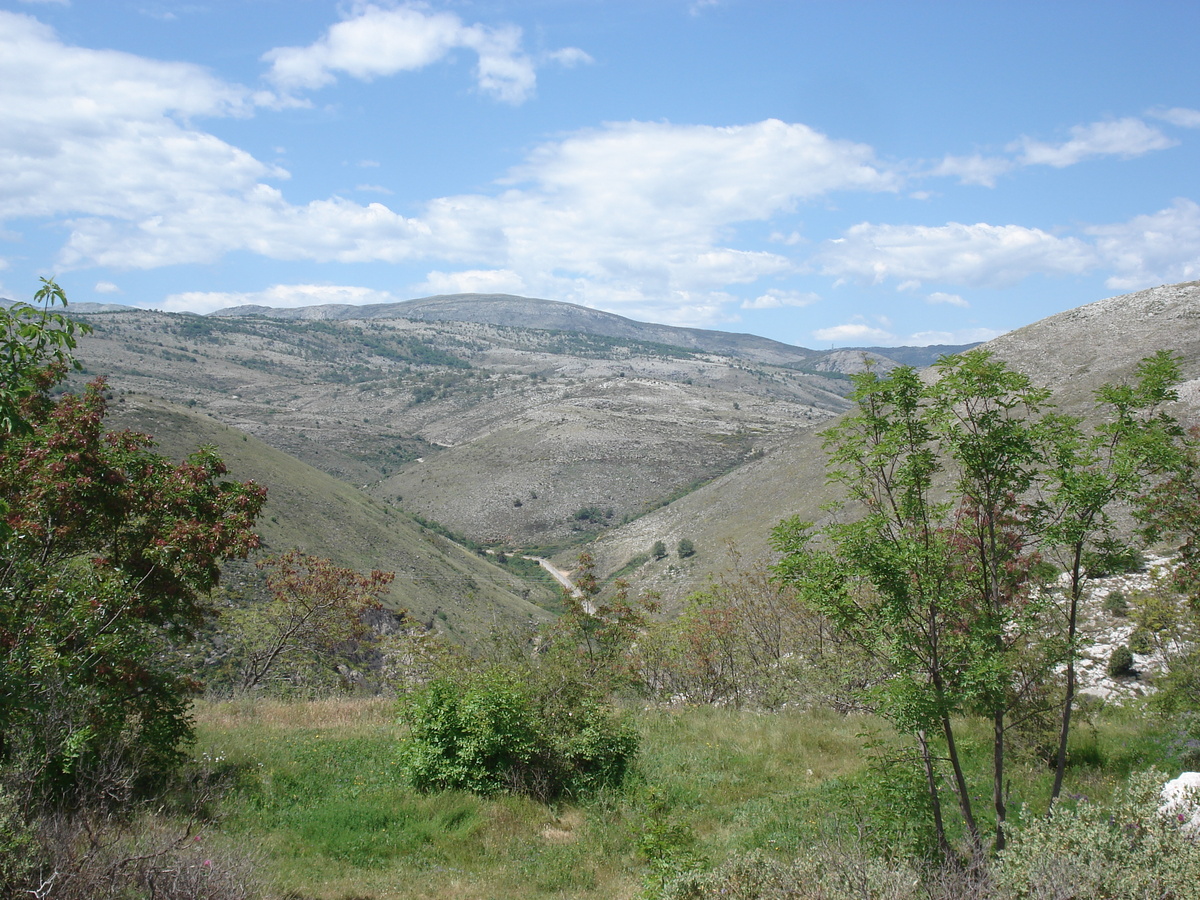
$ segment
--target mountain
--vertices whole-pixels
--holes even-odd
[[[505,326],[513,325],[547,331],[569,332],[661,344],[778,365],[802,365],[805,361],[820,356],[817,352],[753,335],[644,323],[614,314],[564,302],[499,294],[458,294],[435,296],[395,303],[356,306],[346,305],[329,305],[290,309],[275,309],[257,306],[238,307],[215,312],[214,317],[256,315],[288,320],[355,321],[378,319],[403,319],[442,323],[453,322]]]
[[[828,499],[819,431],[848,407],[849,378],[871,354],[880,366],[927,363],[951,348],[810,351],[749,336],[645,324],[567,304],[501,295],[456,295],[370,307],[242,308],[207,317],[130,309],[81,312],[97,331],[81,340],[78,354],[91,372],[105,373],[128,409],[173,400],[145,429],[182,446],[193,446],[216,425],[228,430],[238,478],[258,464],[274,498],[271,544],[281,548],[294,541],[317,553],[325,543],[359,568],[407,566],[423,592],[403,601],[427,616],[452,601],[466,605],[454,615],[511,619],[536,614],[512,599],[550,602],[503,581],[513,575],[421,526],[410,515],[435,522],[470,541],[550,555],[565,569],[586,546],[606,575],[622,570],[638,587],[655,587],[676,600],[725,565],[729,541],[751,556],[766,552],[769,529],[790,513],[818,520]],[[1183,416],[1195,415],[1200,353],[1200,286],[1186,283],[1112,298],[1050,318],[990,342],[989,348],[1055,391],[1067,411],[1086,412],[1096,385],[1127,376],[1139,359],[1165,346],[1184,354]],[[422,580],[412,547],[434,547],[449,567]],[[651,546],[660,539],[672,550],[686,537],[698,550],[693,557],[646,560]],[[394,549],[388,542],[398,535],[425,542]]]
[[[548,331],[569,332],[660,344],[777,365],[811,368],[816,371],[846,371],[847,359],[860,363],[863,353],[887,365],[903,364],[919,366],[929,365],[942,355],[959,352],[973,345],[887,348],[845,348],[834,351],[816,351],[749,334],[646,323],[591,308],[565,302],[501,294],[468,293],[434,296],[387,304],[353,305],[334,304],[295,308],[274,308],[259,306],[242,306],[216,311],[213,316],[260,316],[295,321],[356,321],[397,318],[435,322],[453,322],[522,327]]]
[[[825,483],[825,458],[818,429],[797,432],[774,452],[726,474],[664,508],[603,535],[589,547],[602,573],[620,570],[659,539],[673,549],[681,538],[691,539],[698,553],[686,559],[650,560],[623,574],[636,587],[660,590],[669,602],[705,585],[710,576],[728,565],[730,541],[747,557],[767,557],[769,530],[791,514],[813,521],[824,520],[823,506],[835,498],[835,491]],[[1082,416],[1092,413],[1094,392],[1103,383],[1128,379],[1139,361],[1163,348],[1180,353],[1184,382],[1179,388],[1180,401],[1173,411],[1185,424],[1200,424],[1200,282],[1189,282],[1110,298],[1049,317],[982,345],[1039,384],[1051,388],[1062,411]]]
[[[842,373],[810,371],[643,339],[662,335],[656,325],[621,336],[487,323],[392,317],[398,305],[366,308],[361,319],[336,318],[325,308],[204,317],[139,310],[82,314],[96,331],[80,340],[79,355],[89,371],[108,374],[115,388],[170,399],[221,420],[382,500],[434,520],[477,541],[525,547],[577,544],[769,451],[778,442],[843,410],[849,383]],[[524,301],[541,323],[580,309],[547,301]],[[448,309],[431,301],[425,308]]]
[[[409,610],[417,619],[463,641],[475,640],[500,624],[517,625],[548,619],[545,608],[558,603],[558,590],[550,583],[531,582],[414,521],[401,511],[370,498],[352,486],[315,469],[218,420],[152,396],[114,391],[110,405],[109,428],[128,428],[155,436],[158,452],[179,460],[200,446],[215,446],[229,470],[228,478],[255,481],[268,487],[268,500],[258,525],[266,553],[279,553],[295,547],[363,572],[376,568],[396,573],[386,600],[390,606]]]

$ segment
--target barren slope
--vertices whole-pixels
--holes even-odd
[[[727,565],[726,543],[732,539],[743,553],[768,555],[769,532],[782,518],[794,514],[819,522],[826,515],[820,507],[834,497],[824,482],[824,458],[819,435],[810,430],[767,443],[767,455],[636,521],[612,531],[590,546],[602,572],[613,572],[661,539],[672,549],[683,536],[693,541],[698,553],[683,561],[673,553],[661,562],[649,561],[626,575],[635,586],[658,588],[670,602],[705,584],[707,576]],[[1113,297],[1047,318],[984,345],[1038,383],[1051,387],[1062,410],[1083,416],[1091,413],[1095,388],[1129,377],[1138,361],[1162,348],[1180,352],[1184,379],[1175,413],[1183,422],[1200,422],[1200,281]],[[564,553],[559,562],[570,561]]]
[[[742,463],[757,451],[760,437],[806,429],[844,407],[845,377],[800,371],[633,339],[472,323],[373,318],[365,321],[245,316],[213,318],[129,310],[86,315],[97,332],[81,341],[80,355],[90,371],[108,373],[115,388],[166,397],[212,415],[334,476],[478,540],[545,545],[565,542],[620,521]],[[594,507],[604,514],[580,520],[576,514]]]
[[[109,427],[126,427],[155,435],[161,452],[178,460],[201,445],[215,446],[228,466],[230,479],[255,481],[268,487],[268,500],[258,528],[265,541],[264,553],[279,552],[296,547],[361,571],[375,568],[396,573],[388,599],[391,606],[410,610],[420,621],[465,641],[484,635],[498,623],[518,624],[548,618],[541,605],[555,604],[558,592],[551,587],[532,584],[413,522],[408,516],[363,494],[357,489],[261,443],[257,439],[205,415],[144,395],[117,393],[114,397]]]

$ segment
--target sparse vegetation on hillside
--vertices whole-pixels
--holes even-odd
[[[0,893],[70,900],[110,895],[137,900],[397,900],[401,897],[692,898],[873,897],[990,900],[1087,896],[1175,900],[1200,874],[1195,842],[1159,809],[1160,767],[1193,766],[1199,757],[1197,616],[1200,432],[1186,436],[1168,413],[1179,359],[1162,353],[1098,396],[1106,412],[1089,423],[1057,413],[1028,378],[983,352],[943,361],[934,380],[902,367],[855,376],[854,411],[827,433],[837,483],[850,497],[821,528],[792,520],[775,533],[782,560],[720,552],[707,523],[737,511],[665,507],[660,518],[617,524],[640,489],[598,484],[595,473],[629,471],[628,439],[663,431],[661,399],[689,408],[677,446],[740,454],[727,478],[762,467],[775,490],[792,430],[771,436],[804,379],[760,360],[727,365],[701,353],[659,352],[626,337],[597,340],[517,329],[375,320],[307,326],[256,319],[148,344],[149,354],[186,368],[229,339],[262,380],[251,398],[229,396],[225,411],[255,424],[298,414],[314,397],[271,394],[291,366],[331,392],[311,433],[336,444],[337,465],[348,467],[369,441],[346,433],[389,412],[430,429],[404,485],[477,471],[464,499],[496,508],[494,522],[553,521],[589,542],[596,533],[640,529],[608,571],[692,587],[678,616],[662,616],[655,597],[602,574],[589,554],[565,563],[574,586],[555,593],[522,536],[498,528],[483,541],[432,515],[418,521],[196,412],[119,391],[53,399],[34,377],[0,435],[5,573],[0,579],[0,687]],[[131,434],[71,445],[72,428],[102,439],[105,405],[148,423],[172,423],[165,452],[180,458],[201,432],[228,447],[227,461],[269,476],[289,505],[262,508],[270,580],[246,561],[229,565],[214,603],[227,613],[203,644],[180,647],[223,553],[241,552],[258,506],[248,485],[220,481],[214,455],[174,464]],[[194,709],[200,741],[183,769],[190,679],[224,661],[227,682]],[[1095,586],[1093,576],[1138,569],[1145,539],[1162,551],[1182,547],[1179,565]],[[543,452],[545,468],[508,473],[502,455],[479,454],[478,434],[509,454]],[[406,362],[409,338],[465,363]],[[1087,671],[1110,701],[1076,698],[1075,672]],[[390,604],[418,598],[415,621],[378,608],[388,587]],[[380,365],[359,360],[337,370],[336,348],[354,345]],[[616,437],[607,423],[624,415],[654,427]],[[572,376],[542,351],[573,346]],[[503,342],[541,344],[517,365]],[[680,488],[649,465],[660,499]],[[1104,627],[1106,643],[1085,646],[1079,630]],[[485,392],[516,404],[481,414]],[[395,559],[395,578],[373,571],[382,552]],[[1142,535],[1117,527],[1131,503]],[[47,508],[76,532],[43,528]],[[69,505],[99,513],[71,526]],[[310,556],[334,546],[337,562]]]
[[[1142,361],[1134,385],[1104,386],[1096,394],[1106,413],[1093,433],[1084,432],[1081,421],[1047,412],[1050,394],[980,349],[938,363],[936,380],[924,383],[914,370],[902,366],[881,377],[872,371],[856,377],[855,410],[826,433],[833,479],[845,489],[851,515],[824,528],[825,547],[816,545],[810,524],[791,519],[776,530],[776,546],[785,554],[776,572],[799,588],[809,604],[829,617],[835,630],[891,666],[869,695],[872,706],[914,742],[913,756],[927,792],[925,804],[942,854],[952,857],[942,806],[941,779],[948,780],[974,855],[1005,849],[1008,804],[1004,771],[1016,721],[1061,716],[1051,803],[1060,795],[1075,696],[1076,633],[1083,585],[1083,554],[1112,537],[1111,510],[1186,462],[1178,447],[1183,433],[1164,409],[1180,376],[1176,357],[1164,352]],[[992,806],[997,815],[990,849],[978,822],[976,801],[961,764],[958,717],[981,715],[992,723]],[[1063,610],[1056,607],[1057,594],[1037,579],[1039,555],[1064,547],[1072,562]],[[1047,701],[1044,686],[1055,684],[1060,667],[1067,671],[1062,701]],[[1133,661],[1127,648],[1110,663],[1110,674],[1127,674]],[[943,758],[950,771],[938,772]]]

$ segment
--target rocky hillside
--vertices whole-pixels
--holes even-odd
[[[795,433],[769,454],[731,472],[662,509],[603,535],[591,548],[603,572],[627,568],[658,539],[672,549],[684,537],[692,542],[698,553],[680,560],[673,552],[666,560],[647,560],[626,573],[635,585],[660,590],[670,601],[704,585],[709,575],[727,565],[726,545],[733,541],[743,554],[767,556],[769,530],[783,518],[795,514],[818,522],[825,517],[822,507],[835,497],[824,481],[824,458],[818,428]],[[1184,382],[1175,414],[1186,423],[1200,422],[1200,282],[1190,282],[1114,297],[1047,318],[984,345],[1038,383],[1052,388],[1063,411],[1085,416],[1092,412],[1094,391],[1099,385],[1128,377],[1138,362],[1159,349],[1172,349],[1183,355]]]
[[[846,377],[634,338],[483,323],[396,318],[370,307],[361,319],[344,320],[314,310],[286,311],[295,315],[190,316],[135,310],[83,314],[96,331],[80,343],[79,354],[90,372],[107,373],[114,388],[172,400],[218,419],[381,499],[437,521],[478,541],[551,546],[586,538],[757,457],[786,436],[822,422],[845,407]]]
[[[125,309],[81,310],[97,331],[79,346],[89,372],[106,374],[129,408],[151,409],[162,397],[176,404],[147,430],[179,432],[185,445],[196,446],[197,426],[181,414],[220,423],[265,458],[268,449],[335,478],[378,523],[332,525],[326,510],[303,502],[316,480],[273,466],[276,522],[305,521],[304,545],[319,553],[322,539],[357,548],[365,566],[395,567],[377,551],[393,517],[409,529],[413,513],[473,540],[511,548],[542,548],[568,569],[584,545],[595,553],[603,573],[624,572],[637,583],[678,599],[723,565],[729,541],[751,555],[765,552],[770,527],[793,512],[818,519],[828,499],[819,430],[847,406],[848,378],[870,350],[815,352],[749,336],[649,325],[566,304],[497,295],[459,295],[371,307],[317,307],[295,310],[239,309],[205,317]],[[1140,358],[1163,346],[1185,356],[1184,416],[1195,414],[1200,367],[1200,284],[1163,287],[1102,301],[1045,320],[993,341],[990,348],[1056,391],[1067,409],[1085,413],[1096,385],[1125,376]],[[440,574],[427,580],[422,598],[484,594]],[[949,347],[887,351],[911,365],[927,363]],[[659,539],[672,551],[663,561],[645,559]],[[475,586],[501,578],[488,569],[472,575]],[[698,552],[680,559],[675,550],[685,538]],[[439,601],[422,599],[409,604],[430,613]],[[511,584],[487,603],[510,603]],[[896,363],[876,350],[884,367]]]

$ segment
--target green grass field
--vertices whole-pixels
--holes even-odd
[[[695,858],[715,865],[733,853],[761,847],[785,856],[822,839],[849,834],[877,838],[882,848],[904,843],[903,806],[889,822],[888,805],[898,798],[880,790],[863,749],[862,733],[887,734],[874,719],[819,712],[764,713],[707,708],[639,712],[642,747],[637,773],[621,790],[579,802],[544,805],[519,797],[482,798],[459,792],[420,794],[399,777],[395,751],[402,734],[391,701],[339,700],[288,703],[259,700],[201,704],[197,709],[197,756],[231,779],[219,831],[235,846],[256,851],[278,893],[296,900],[387,900],[394,898],[634,898],[649,873],[646,835],[666,835]],[[1094,731],[1083,729],[1067,791],[1104,798],[1129,770],[1171,764],[1165,742],[1136,714],[1105,717]],[[1042,764],[1026,760],[1012,765],[1014,815],[1022,798],[1036,811],[1044,802],[1049,773]],[[983,731],[966,739],[968,755],[983,769],[988,737]]]

